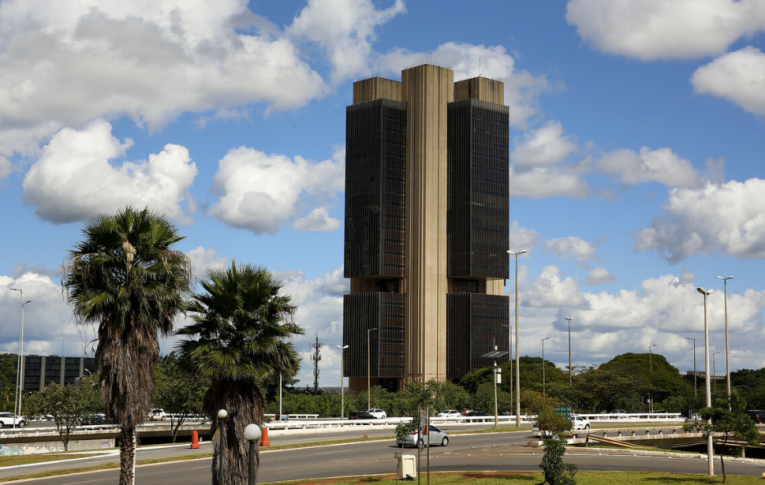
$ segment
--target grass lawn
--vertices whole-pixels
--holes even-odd
[[[710,477],[702,475],[644,472],[591,472],[583,471],[576,474],[577,485],[598,485],[631,484],[660,485],[666,484],[677,485],[686,485],[713,484],[722,483],[722,476]],[[543,476],[541,472],[457,472],[447,473],[431,474],[430,485],[535,485],[543,481]],[[360,485],[372,483],[380,485],[396,485],[395,474],[386,476],[356,477],[350,478],[326,480],[305,480],[279,483],[286,485]],[[763,480],[758,477],[740,476],[734,476],[728,475],[726,484],[737,485],[762,485]],[[425,475],[420,475],[421,483],[426,483]],[[402,482],[398,485],[402,485],[408,482]]]
[[[22,455],[0,456],[0,468],[4,467],[28,464],[43,463],[53,461],[66,460],[71,459],[97,456],[101,456],[103,454],[84,454],[62,453],[60,454],[44,454]]]

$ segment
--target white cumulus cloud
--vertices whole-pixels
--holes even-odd
[[[111,135],[111,125],[103,120],[96,120],[80,131],[66,128],[57,133],[43,149],[41,157],[29,170],[23,183],[25,203],[34,205],[37,216],[52,223],[65,223],[86,219],[100,213],[109,213],[130,204],[140,209],[146,206],[181,223],[189,223],[190,219],[181,204],[189,198],[188,192],[197,173],[196,165],[191,160],[187,149],[179,145],[167,144],[162,152],[150,155],[147,161],[130,162],[126,161],[116,166],[110,163],[124,155],[133,142],[129,139],[122,142]]]
[[[229,258],[221,256],[218,251],[213,248],[206,248],[203,246],[199,246],[191,250],[186,253],[191,262],[193,275],[197,278],[204,278],[206,274],[209,270],[220,270],[225,268],[229,263]]]
[[[304,38],[316,43],[323,49],[333,69],[332,76],[333,84],[357,76],[368,71],[372,44],[375,39],[375,29],[399,14],[405,12],[404,0],[395,0],[391,6],[385,9],[377,9],[371,0],[309,0],[307,6],[303,8],[288,30],[291,35]]]
[[[765,180],[754,178],[744,182],[732,181],[722,185],[709,184],[699,189],[672,189],[663,207],[665,214],[654,218],[650,227],[641,230],[635,236],[637,250],[656,250],[673,264],[693,254],[706,254],[719,252],[731,257],[765,259],[765,196]]]
[[[577,150],[578,146],[570,137],[563,134],[563,128],[559,121],[549,121],[539,128],[525,134],[523,140],[516,144],[510,156],[511,161],[516,169],[527,167],[549,166],[557,164],[565,160],[568,155]]]
[[[615,277],[604,267],[597,266],[588,270],[588,278],[582,284],[589,285],[595,285],[607,283],[615,281]]]
[[[601,51],[645,60],[699,57],[722,54],[737,39],[765,30],[765,8],[760,0],[570,0],[567,5],[566,19],[569,24],[575,26],[581,38]]]
[[[673,187],[699,187],[702,183],[700,176],[689,160],[680,157],[669,148],[661,148],[654,150],[644,146],[637,152],[627,149],[619,149],[604,154],[596,163],[596,170],[614,176],[622,183],[629,184],[656,182]]]
[[[545,76],[535,76],[527,71],[516,69],[514,58],[507,53],[504,47],[464,44],[449,42],[438,46],[432,53],[420,52],[410,52],[404,49],[394,50],[381,58],[382,68],[397,75],[404,68],[415,64],[429,62],[453,68],[455,81],[476,77],[480,74],[485,77],[500,80],[505,83],[505,104],[510,107],[510,123],[514,126],[524,126],[529,118],[538,112],[536,105],[539,94],[551,88]]]
[[[568,237],[545,240],[544,244],[546,253],[553,253],[559,258],[569,258],[584,262],[595,258],[595,254],[598,246],[597,242],[590,243],[580,238],[573,236]]]
[[[572,277],[567,277],[562,280],[559,274],[560,270],[556,265],[551,265],[544,268],[540,274],[529,286],[524,293],[522,301],[526,304],[535,307],[574,307],[582,305],[585,301],[579,289],[577,279]]]
[[[694,90],[698,93],[714,95],[728,100],[738,105],[748,112],[758,115],[765,115],[765,54],[758,48],[748,46],[737,51],[725,54],[696,70],[691,79]]]
[[[256,234],[269,233],[274,235],[285,223],[294,223],[297,230],[331,230],[340,226],[340,222],[328,216],[326,208],[344,188],[344,149],[337,150],[332,159],[315,163],[298,156],[293,160],[286,156],[277,154],[270,155],[250,148],[241,147],[229,151],[225,157],[219,161],[219,169],[213,180],[211,191],[220,198],[210,211],[213,216],[231,226],[249,230]],[[310,208],[309,215],[303,215]]]

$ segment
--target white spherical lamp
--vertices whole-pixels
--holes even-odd
[[[245,427],[244,432],[245,438],[249,441],[258,441],[262,435],[261,428],[256,424],[250,424]]]
[[[218,418],[223,419],[225,419],[227,416],[227,411],[224,409],[220,409],[217,414]]]

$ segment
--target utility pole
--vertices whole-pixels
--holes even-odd
[[[13,291],[18,291],[20,294],[20,316],[19,339],[19,343],[17,361],[16,383],[14,401],[14,414],[19,415],[21,411],[17,412],[18,397],[20,384],[20,373],[22,365],[23,343],[23,289],[9,288]],[[14,418],[13,426],[14,430],[16,426],[16,421]]]
[[[515,378],[516,390],[516,427],[520,427],[520,372],[519,349],[519,326],[518,319],[519,321],[518,312],[519,303],[518,294],[518,256],[527,252],[526,250],[523,250],[515,252],[508,250],[508,254],[515,254],[515,330],[516,338],[515,342],[516,348],[516,374]]]
[[[323,343],[320,343],[318,339],[318,334],[317,332],[315,343],[309,344],[313,351],[311,358],[314,364],[314,372],[313,370],[314,378],[314,395],[318,395],[318,381],[320,372],[319,369],[319,362],[321,359],[320,350],[323,346]]]
[[[341,420],[345,419],[344,418],[344,350],[350,347],[348,345],[342,346],[337,345],[336,348],[340,349],[341,357],[341,416]]]
[[[712,407],[709,366],[709,333],[707,313],[707,298],[712,292],[712,290],[706,290],[699,286],[696,290],[704,295],[704,324],[705,346],[705,376],[706,398],[706,407]],[[714,451],[712,433],[709,433],[707,441],[708,467],[708,476],[714,476]],[[708,424],[712,425],[712,421],[710,417]]]
[[[572,317],[564,317],[568,322],[568,339],[569,361],[569,387],[572,388],[572,370],[571,347],[571,323]]]
[[[649,355],[650,381],[651,387],[653,386],[652,375],[652,347],[656,346],[656,344],[653,344],[648,347],[649,351]],[[652,392],[653,391],[649,390],[649,412],[653,414],[653,405]]]
[[[497,358],[504,356],[508,352],[498,351],[496,344],[496,340],[494,340],[494,350],[483,355],[482,358],[489,358],[493,359],[493,371],[494,393],[494,427],[498,427],[498,413],[497,390],[497,384],[501,383],[501,368],[497,368]]]
[[[725,277],[717,276],[724,281],[724,294],[725,316],[725,334],[726,356],[726,371],[727,391],[727,395],[729,403],[729,411],[732,403],[730,401],[731,395],[730,365],[729,359],[730,353],[729,347],[728,328],[727,296],[727,282],[729,279],[733,279],[733,276]]]
[[[696,358],[696,339],[694,338],[685,338],[693,341],[693,345],[694,365],[694,397],[697,397],[697,379]]]
[[[722,352],[720,351],[719,351],[712,354],[713,364],[713,370],[712,379],[714,380],[713,389],[716,394],[716,380],[717,382],[716,375],[716,370],[715,355],[716,355]]]

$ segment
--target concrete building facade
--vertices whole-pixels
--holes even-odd
[[[37,391],[41,390],[50,383],[54,382],[62,386],[66,384],[75,384],[75,378],[85,377],[97,371],[95,358],[89,357],[65,357],[52,355],[48,356],[26,355],[23,358],[23,367],[22,390],[29,391]],[[15,375],[13,381],[15,385]],[[13,367],[16,368],[16,362]]]
[[[345,276],[351,280],[351,292],[344,297],[343,340],[347,349],[344,368],[351,391],[366,390],[368,373],[372,383],[395,391],[408,382],[458,379],[474,368],[492,364],[479,356],[495,348],[508,351],[508,298],[504,296],[504,281],[508,278],[509,184],[509,110],[503,103],[504,83],[481,77],[455,82],[452,69],[426,64],[403,70],[400,82],[377,77],[353,83],[353,105],[347,107],[346,134]]]

